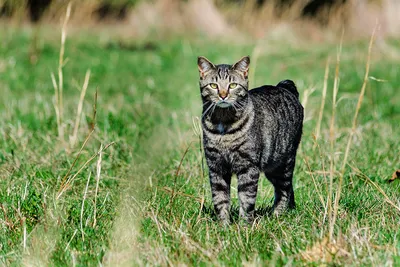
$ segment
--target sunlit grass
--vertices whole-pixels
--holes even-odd
[[[330,218],[326,217],[326,204],[329,188],[329,166],[332,154],[335,160],[333,182],[335,191],[365,71],[368,41],[343,44],[336,111],[334,154],[330,152],[329,127],[332,111],[332,90],[335,74],[333,60],[336,56],[337,44],[313,44],[306,47],[287,42],[268,40],[260,41],[256,68],[252,69],[253,85],[274,84],[288,77],[296,82],[303,100],[305,91],[312,92],[308,97],[302,142],[299,149],[295,177],[296,210],[275,219],[266,212],[273,202],[273,190],[267,179],[261,179],[257,201],[259,220],[252,226],[234,224],[223,229],[213,215],[207,172],[200,146],[198,124],[201,108],[197,77],[196,57],[203,54],[215,62],[229,62],[253,52],[254,44],[210,43],[200,39],[157,41],[148,49],[136,49],[141,46],[132,41],[123,46],[114,46],[119,40],[98,37],[94,34],[70,36],[66,42],[65,53],[66,63],[63,68],[64,86],[64,117],[66,140],[73,136],[78,105],[86,72],[90,69],[90,80],[82,106],[80,126],[76,136],[76,146],[67,148],[59,141],[54,101],[54,91],[50,73],[57,70],[60,45],[57,34],[43,32],[37,41],[38,61],[33,65],[29,59],[32,31],[9,29],[1,32],[0,47],[0,195],[0,261],[5,264],[89,264],[130,262],[156,264],[251,264],[274,263],[279,264],[325,262],[341,264],[399,264],[400,243],[398,239],[400,182],[386,183],[400,163],[398,150],[399,130],[399,68],[381,44],[373,48],[368,82],[348,156],[334,232],[334,242],[327,242]],[[83,164],[103,146],[116,142],[102,153],[100,181],[97,188],[96,174],[99,164],[97,157],[80,171],[66,191],[57,199],[62,180],[72,165],[94,122],[95,130],[70,173],[75,175]],[[320,122],[319,140],[314,138],[321,106],[326,60],[331,57],[324,111]],[[233,182],[233,217],[237,218],[236,182]],[[98,92],[96,121],[92,118],[96,88]],[[386,43],[395,50],[395,39]]]

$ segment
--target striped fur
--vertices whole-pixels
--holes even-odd
[[[298,93],[294,83],[289,80],[282,81],[276,86],[266,85],[249,91],[247,74],[250,61],[249,57],[245,57],[233,65],[215,65],[203,57],[198,57],[198,64],[200,75],[200,86],[203,105],[202,124],[205,155],[209,169],[209,175],[214,206],[219,219],[226,223],[230,222],[229,212],[230,208],[230,186],[232,174],[236,174],[238,178],[238,193],[240,205],[239,216],[249,222],[253,222],[259,175],[263,171],[275,189],[274,213],[279,214],[286,209],[295,207],[294,195],[292,181],[295,164],[296,152],[301,138],[303,118],[303,108],[298,99]]]

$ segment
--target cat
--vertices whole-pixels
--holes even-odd
[[[214,209],[219,219],[225,224],[230,224],[230,187],[232,174],[236,174],[238,179],[239,216],[249,223],[253,222],[258,183],[260,172],[264,172],[269,181],[273,184],[275,193],[273,211],[276,216],[288,209],[295,207],[295,201],[292,181],[297,149],[299,145],[302,133],[303,117],[303,108],[299,100],[299,94],[293,81],[287,80],[279,82],[276,86],[266,85],[250,90],[248,88],[248,79],[250,56],[245,56],[233,65],[224,64],[216,65],[204,57],[198,57],[198,66],[200,77],[200,89],[203,105],[203,109],[201,121],[203,133],[203,142],[206,161],[208,166]]]

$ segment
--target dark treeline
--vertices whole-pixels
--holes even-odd
[[[315,17],[321,10],[328,9],[334,7],[340,6],[346,3],[346,0],[310,0],[304,7],[302,11],[302,16]],[[277,5],[277,10],[283,10],[289,7],[297,1],[295,0],[273,0]],[[272,0],[256,0],[256,3],[258,7],[259,7]],[[231,2],[235,3],[240,4],[244,3],[247,0],[226,0],[223,2]]]
[[[38,22],[44,13],[55,0],[5,0],[0,8],[0,17],[9,17],[13,16],[18,9],[22,6],[26,7],[29,14],[29,17],[32,22]],[[94,12],[97,16],[99,20],[107,18],[124,19],[126,15],[129,8],[134,6],[134,4],[139,0],[105,0],[103,1],[99,1],[99,4]]]
[[[0,16],[12,16],[17,8],[18,2],[25,4],[30,16],[30,20],[33,22],[38,22],[45,11],[54,0],[28,0],[24,1],[6,0],[0,8]],[[121,20],[125,18],[128,10],[141,0],[121,0],[117,1],[109,0],[99,1],[98,7],[95,11],[97,17],[100,20],[108,18],[121,19]],[[347,0],[310,0],[308,4],[306,4],[302,11],[302,15],[306,17],[316,17],[321,10],[328,9],[335,6],[336,7],[345,4]],[[256,0],[256,5],[260,7],[261,6],[269,1],[274,1],[277,5],[277,12],[291,6],[296,0]],[[219,2],[230,4],[242,4],[247,0],[220,0]],[[188,1],[186,0],[175,0],[178,1]]]

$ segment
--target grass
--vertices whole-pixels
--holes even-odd
[[[400,77],[397,62],[385,48],[391,47],[394,52],[399,40],[382,40],[373,47],[368,81],[353,136],[344,172],[333,237],[329,239],[329,226],[333,219],[327,215],[328,191],[337,192],[342,164],[364,76],[369,41],[344,42],[341,54],[338,94],[336,98],[333,152],[329,138],[332,109],[332,91],[335,75],[336,43],[313,44],[276,41],[258,42],[256,54],[253,43],[210,42],[199,38],[175,38],[142,42],[118,38],[106,33],[78,32],[66,39],[63,72],[64,131],[66,141],[71,136],[76,137],[76,146],[69,146],[60,141],[54,104],[54,91],[51,76],[58,68],[60,46],[58,33],[44,28],[36,41],[37,62],[30,63],[31,45],[34,33],[32,29],[3,28],[0,33],[0,182],[0,263],[8,265],[93,265],[123,263],[170,265],[182,264],[195,265],[268,265],[318,265],[322,263],[348,265],[400,265],[399,217],[400,182],[386,183],[398,166],[400,158],[398,151],[400,109],[398,104]],[[232,62],[247,54],[257,55],[257,66],[251,70],[252,85],[272,84],[289,77],[297,83],[303,101],[305,92],[313,92],[308,96],[303,137],[298,153],[295,175],[295,189],[297,209],[277,218],[266,213],[273,201],[273,189],[266,179],[261,179],[257,201],[258,220],[253,226],[237,224],[238,205],[236,189],[232,190],[234,224],[224,229],[215,219],[204,159],[201,151],[198,119],[201,107],[197,78],[196,55],[204,55],[216,62]],[[91,75],[81,110],[80,127],[75,131],[77,111],[87,70]],[[77,175],[62,196],[57,198],[63,178]],[[324,82],[327,88],[324,110],[318,127]],[[79,150],[95,122],[95,130],[78,156]],[[324,80],[326,61],[330,57],[329,73]],[[101,153],[101,161],[97,151],[108,144],[113,144]],[[332,172],[333,184],[329,189],[329,178]],[[93,106],[96,102],[96,115],[93,119]],[[320,126],[318,139],[313,138]],[[93,160],[79,170],[94,155]]]

